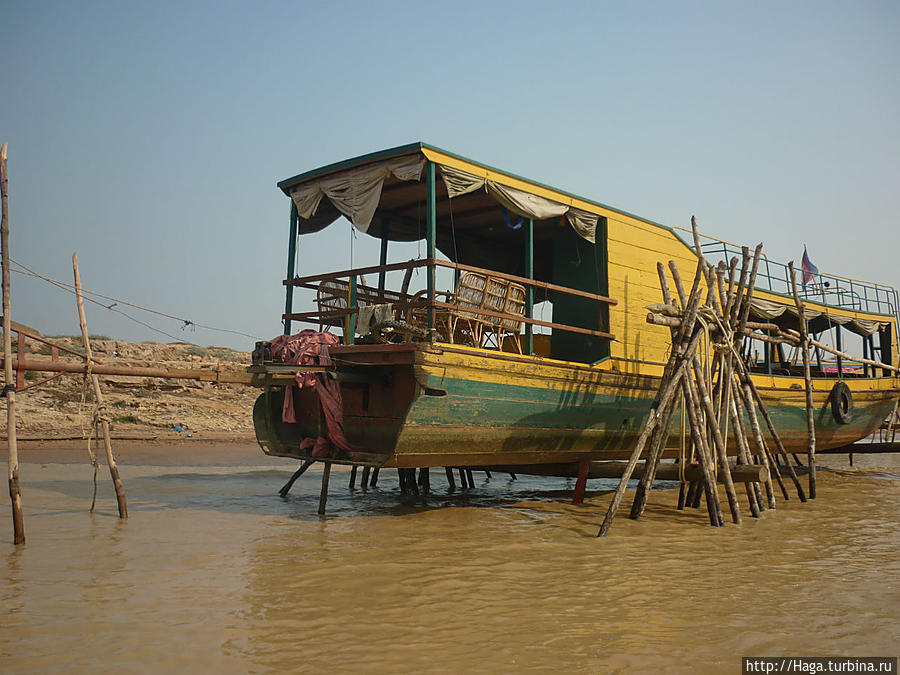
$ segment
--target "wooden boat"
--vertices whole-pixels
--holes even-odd
[[[340,334],[340,344],[329,349],[332,365],[296,366],[273,362],[267,343],[258,345],[251,370],[266,384],[253,412],[258,441],[267,454],[384,467],[529,465],[627,458],[646,419],[671,345],[669,329],[647,323],[647,305],[661,301],[656,262],[675,261],[685,277],[692,277],[698,258],[679,230],[459,156],[420,142],[339,162],[283,180],[277,185],[291,200],[284,329],[287,336],[298,321]],[[854,340],[867,360],[897,366],[898,295],[892,287],[817,273],[803,288],[810,332],[848,352]],[[900,393],[900,380],[889,370],[817,353],[813,373],[817,446],[823,450],[851,443],[870,434],[889,416]],[[743,352],[758,388],[789,452],[805,449],[807,434],[804,386],[798,363],[779,347],[748,337]],[[316,275],[298,276],[293,261],[306,238],[345,216],[360,231],[381,241],[379,264]],[[283,422],[285,393],[299,371],[333,379],[339,386],[347,447],[313,455],[309,439],[330,437],[316,386],[292,390],[293,422]],[[787,327],[798,327],[785,264],[765,259],[760,268],[751,315]],[[389,244],[424,240],[424,258],[406,262],[389,262]],[[704,236],[703,253],[711,264],[739,253],[740,247]],[[297,287],[316,291],[317,308],[295,313],[292,298]],[[672,453],[683,438],[678,422],[669,443]]]

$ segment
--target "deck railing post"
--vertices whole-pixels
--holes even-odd
[[[287,262],[287,271],[286,278],[291,280],[295,275],[295,261],[299,218],[296,206],[292,200],[291,204],[290,219],[290,231]],[[292,314],[293,285],[287,285],[285,292],[285,314]],[[291,329],[291,319],[284,319],[284,334],[289,336]]]
[[[347,315],[345,326],[345,345],[353,345],[355,341],[355,333],[357,316],[354,311],[357,307],[357,275],[351,275],[349,282],[349,289],[348,308],[351,313]]]
[[[432,261],[435,257],[436,221],[436,197],[435,164],[429,161],[426,168],[426,241],[427,257]],[[428,300],[427,325],[429,332],[434,328],[434,312],[435,276],[435,266],[430,262],[426,269],[427,273],[427,296]]]
[[[527,221],[525,252],[525,276],[533,280],[534,278],[534,226],[533,219]],[[525,316],[529,319],[533,319],[534,291],[533,285],[528,285],[526,289],[526,297]],[[525,331],[526,355],[533,355],[533,325],[526,322]]]
[[[382,222],[381,241],[380,260],[380,266],[383,267],[387,264],[387,259],[390,225],[388,220],[384,219]],[[378,288],[381,293],[385,290],[386,276],[386,271],[383,269],[379,271],[378,284]]]

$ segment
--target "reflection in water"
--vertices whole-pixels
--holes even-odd
[[[636,668],[676,672],[738,670],[741,655],[894,655],[900,640],[898,616],[900,469],[821,471],[818,501],[805,505],[792,501],[741,527],[708,528],[704,510],[674,511],[675,490],[655,490],[644,520],[618,518],[608,538],[595,539],[613,482],[594,484],[600,490],[583,506],[568,504],[573,484],[562,479],[479,477],[475,490],[449,493],[439,472],[432,473],[436,494],[401,503],[395,472],[382,472],[377,490],[348,492],[345,473],[334,473],[327,518],[317,517],[318,475],[310,470],[284,501],[275,495],[292,466],[180,467],[124,467],[131,519],[118,522],[112,488],[103,483],[99,512],[89,516],[89,468],[30,464],[23,469],[28,545],[16,551],[7,532],[0,546],[0,661],[4,672],[82,670],[95,666],[144,672],[196,668],[233,672],[284,670],[432,671],[524,668],[594,672]]]

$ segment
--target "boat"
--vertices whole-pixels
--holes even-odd
[[[686,279],[693,276],[698,258],[688,230],[665,225],[420,142],[336,162],[278,182],[290,205],[283,337],[257,345],[250,370],[264,388],[253,409],[259,446],[269,455],[377,467],[520,467],[628,458],[646,421],[671,348],[670,329],[647,322],[647,306],[661,301],[657,264],[672,261]],[[900,392],[896,371],[875,365],[898,366],[898,294],[891,286],[806,271],[801,289],[809,332],[845,356],[816,350],[812,374],[817,449],[842,447],[869,435],[892,413]],[[741,355],[789,453],[807,449],[804,377],[797,356],[757,335],[745,337]],[[348,219],[359,234],[380,241],[378,262],[326,273],[301,275],[294,262],[312,235]],[[786,264],[762,256],[750,318],[794,329],[799,325]],[[703,234],[700,251],[710,265],[741,255],[741,246]],[[423,251],[414,260],[392,260],[392,246],[407,250],[416,241]],[[670,457],[684,441],[684,426],[676,421],[667,447]],[[308,345],[301,360],[283,358],[300,344]],[[295,312],[295,290],[311,298]]]

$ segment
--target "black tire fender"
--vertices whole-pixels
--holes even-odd
[[[839,381],[835,383],[830,395],[832,412],[837,423],[842,424],[848,424],[853,418],[854,405],[851,391],[845,382]]]

